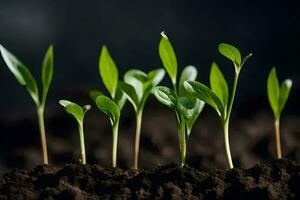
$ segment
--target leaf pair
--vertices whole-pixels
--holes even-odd
[[[277,76],[276,69],[277,68],[273,67],[270,72],[268,78],[267,84],[268,98],[276,120],[278,120],[289,96],[292,85],[292,81],[289,79],[287,79],[281,83],[281,87],[279,84],[279,82]]]
[[[191,130],[194,123],[202,110],[204,106],[204,102],[192,97],[188,96],[178,97],[173,90],[163,86],[159,86],[154,89],[154,94],[159,101],[173,110],[174,110],[177,115],[178,116],[182,116],[185,120],[186,126],[187,127],[189,131],[188,133],[190,133],[190,129]],[[181,117],[178,117],[178,122],[181,123],[180,118]]]
[[[122,91],[118,88],[118,84],[119,74],[118,69],[108,50],[105,44],[102,48],[99,59],[99,73],[104,85],[110,94],[111,98],[116,102],[120,110],[122,110],[126,100],[126,98]],[[97,90],[93,90],[90,94],[91,98],[95,101],[97,96],[102,95],[104,94],[102,92]]]
[[[127,97],[130,102],[133,106],[136,113],[143,109],[145,102],[155,86],[156,86],[160,83],[163,78],[166,72],[162,69],[158,69],[154,70],[151,71],[147,74],[140,70],[136,69],[132,69],[125,73],[124,78],[124,82],[119,82],[119,83],[118,87],[122,90]]]
[[[52,80],[53,74],[53,49],[52,45],[49,47],[45,55],[43,60],[43,64],[41,72],[42,88],[43,86],[42,95],[40,99],[37,83],[30,71],[19,59],[1,45],[0,46],[0,50],[3,58],[8,67],[15,77],[20,84],[26,87],[29,93],[37,106],[44,106],[49,88]]]
[[[246,56],[243,58],[242,59],[241,54],[239,50],[235,47],[231,45],[225,43],[221,43],[220,45],[219,43],[218,49],[221,54],[232,61],[235,67],[235,72],[238,74],[242,67],[245,63],[253,54],[251,53]]]
[[[87,111],[88,111],[92,108],[91,107],[90,105],[86,105],[82,107],[77,104],[67,100],[61,100],[60,99],[59,104],[64,107],[66,112],[73,116],[77,121],[78,123],[82,124],[83,122],[84,117]]]

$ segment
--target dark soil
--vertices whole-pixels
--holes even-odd
[[[192,168],[188,166],[182,168],[175,164],[162,166],[158,167],[154,170],[139,171],[105,168],[95,165],[86,165],[86,166],[75,164],[68,165],[62,168],[56,168],[49,166],[39,166],[30,171],[14,169],[4,174],[0,190],[0,200],[8,199],[12,200],[19,199],[125,199],[232,199],[247,199],[251,200],[255,199],[300,199],[300,166],[294,162],[286,159],[282,159],[259,165],[256,165],[252,168],[246,170],[238,168],[227,171],[219,170],[207,172]]]

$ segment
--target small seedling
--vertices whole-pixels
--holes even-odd
[[[43,62],[41,73],[42,91],[41,97],[39,94],[39,91],[36,80],[32,75],[29,69],[22,63],[11,53],[0,44],[0,50],[3,58],[9,69],[13,74],[17,80],[21,85],[25,86],[33,100],[36,105],[37,114],[41,140],[43,164],[48,164],[47,144],[46,139],[44,119],[44,112],[46,100],[49,88],[52,80],[53,74],[53,48],[51,45],[48,49],[44,57]]]
[[[141,130],[142,120],[143,111],[145,103],[147,99],[151,93],[154,87],[158,85],[164,77],[165,73],[163,69],[152,70],[147,74],[140,70],[136,69],[132,69],[125,73],[124,78],[124,82],[119,82],[119,87],[126,95],[129,101],[134,108],[136,117],[136,133],[135,137],[134,156],[134,169],[138,169],[138,163],[139,147]]]
[[[222,127],[223,125],[225,149],[229,169],[233,168],[233,166],[230,149],[229,138],[229,122],[236,91],[240,71],[247,59],[248,59],[253,55],[251,54],[243,58],[242,58],[239,50],[235,47],[225,43],[221,43],[218,47],[219,52],[224,56],[232,61],[235,69],[235,73],[234,80],[231,97],[228,103],[229,95],[228,85],[222,73],[216,63],[212,63],[210,74],[210,83],[211,89],[204,85],[196,81],[185,81],[184,84],[185,89],[192,95],[205,102],[214,108],[217,112],[221,119]]]
[[[90,105],[86,105],[82,107],[77,104],[67,100],[60,100],[59,103],[61,105],[65,108],[65,111],[73,116],[76,120],[78,124],[80,141],[81,153],[81,164],[85,165],[86,163],[85,140],[84,137],[84,132],[83,125],[84,117],[87,111],[88,111],[92,108],[91,107]]]
[[[280,133],[280,119],[281,113],[285,105],[290,93],[290,91],[292,87],[292,81],[289,79],[287,79],[281,83],[281,87],[279,84],[275,67],[273,67],[270,72],[268,77],[267,86],[268,96],[269,102],[274,114],[275,139],[276,147],[276,155],[278,159],[282,158],[281,146]]]
[[[106,88],[110,94],[110,98],[106,96],[100,91],[96,90],[92,90],[90,93],[90,97],[94,100],[98,108],[108,116],[112,125],[112,166],[117,168],[117,150],[118,138],[119,122],[120,112],[125,104],[126,98],[122,91],[118,87],[118,80],[119,76],[117,67],[115,63],[111,57],[108,51],[106,46],[103,46],[101,52],[99,59],[99,70],[100,76]]]
[[[197,76],[197,69],[192,66],[187,66],[182,72],[180,78],[179,84],[177,86],[177,60],[175,52],[171,44],[166,35],[163,32],[161,33],[162,37],[159,46],[159,54],[163,64],[167,72],[171,79],[173,86],[173,90],[163,86],[159,86],[154,89],[154,94],[159,101],[165,105],[169,107],[175,112],[177,119],[179,127],[178,128],[178,135],[180,148],[181,162],[181,166],[185,166],[187,143],[193,126],[196,120],[203,109],[205,103],[192,96],[188,94],[182,84],[187,80],[195,80]]]

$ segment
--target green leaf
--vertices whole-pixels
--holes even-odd
[[[133,106],[135,111],[137,112],[138,106],[139,108],[139,103],[140,103],[136,92],[134,87],[127,83],[123,82],[120,81],[118,87],[124,92],[128,99],[131,103]]]
[[[279,107],[279,115],[280,115],[285,105],[290,93],[292,86],[292,81],[290,79],[286,79],[284,82],[282,82],[280,89]]]
[[[65,108],[65,111],[75,117],[76,120],[80,123],[84,122],[83,121],[84,116],[87,111],[90,110],[91,106],[89,105],[85,105],[83,108],[77,104],[73,102],[66,100],[60,100],[59,103],[61,105]]]
[[[17,80],[21,85],[25,85],[29,93],[37,106],[40,104],[39,99],[39,94],[37,84],[31,73],[27,67],[23,64],[11,53],[7,50],[1,45],[0,46],[0,50],[3,58],[8,67],[13,74]]]
[[[138,101],[142,101],[141,100],[143,96],[144,90],[144,83],[145,83],[150,80],[149,79],[147,75],[147,74],[140,70],[136,69],[132,69],[128,71],[127,71],[124,76],[124,81],[133,87],[134,87],[138,100]]]
[[[90,98],[95,102],[96,102],[96,98],[100,95],[104,95],[103,94],[101,91],[97,90],[91,90],[89,93]]]
[[[197,76],[198,73],[196,68],[195,67],[190,65],[190,66],[185,67],[182,72],[180,77],[179,86],[179,96],[186,96],[188,94],[184,87],[184,81],[187,81],[196,80]]]
[[[219,43],[218,49],[221,54],[232,61],[235,64],[236,70],[240,67],[241,63],[241,55],[239,50],[235,47],[231,45],[223,43],[221,43],[220,45]]]
[[[51,45],[48,49],[44,57],[43,62],[42,70],[41,75],[42,84],[43,88],[42,97],[42,102],[45,103],[48,91],[49,88],[52,80],[53,74],[54,63],[53,58],[53,46]]]
[[[161,68],[160,69],[156,69],[149,72],[148,75],[148,79],[152,81],[151,82],[152,87],[155,87],[156,86],[161,82],[165,75],[165,70]]]
[[[107,97],[103,95],[101,95],[97,97],[96,102],[97,107],[108,116],[112,125],[113,125],[119,121],[120,113],[119,107],[118,106],[114,101]]]
[[[17,80],[21,85],[25,85],[26,84],[22,74],[21,73],[19,69],[22,68],[26,68],[24,64],[20,61],[11,53],[1,45],[0,46],[0,50],[3,58],[8,67],[13,74]]]
[[[225,109],[227,108],[228,102],[228,86],[226,81],[222,73],[218,67],[216,63],[213,62],[211,67],[210,76],[210,85],[211,89],[218,97],[221,101],[224,108]]]
[[[114,100],[117,87],[118,79],[118,71],[117,67],[115,63],[111,57],[106,47],[107,46],[103,46],[99,60],[99,69],[100,75],[102,79],[105,86],[110,93],[112,98],[113,98]]]
[[[205,102],[211,106],[218,112],[219,116],[224,117],[225,117],[224,108],[222,104],[220,99],[217,97],[215,93],[206,86],[196,81],[185,81],[184,84],[185,89],[193,96]]]
[[[193,109],[195,105],[196,99],[194,98],[190,98],[187,96],[183,96],[185,97],[179,97],[178,100],[177,104],[177,108],[180,114],[187,120],[188,120],[192,117],[193,111]]]
[[[163,65],[165,68],[171,79],[173,84],[175,85],[176,84],[177,72],[177,60],[176,55],[172,46],[172,45],[165,34],[162,32],[161,36],[162,34],[161,40],[159,44],[159,54],[162,61]]]
[[[174,91],[166,87],[162,86],[158,86],[154,88],[154,94],[157,99],[162,103],[167,106],[176,110],[177,108],[177,103],[178,99]]]
[[[273,67],[269,74],[267,82],[267,86],[268,96],[269,102],[274,113],[275,118],[277,119],[279,116],[279,107],[280,89],[279,84],[276,72],[276,68],[274,67]]]

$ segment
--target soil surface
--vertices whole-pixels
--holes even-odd
[[[148,199],[244,199],[252,200],[256,198],[263,199],[300,199],[300,165],[287,159],[283,159],[255,166],[247,170],[238,168],[226,171],[218,170],[207,172],[187,166],[181,167],[175,164],[160,166],[153,170],[144,170],[138,171],[107,168],[103,168],[97,165],[87,165],[71,164],[61,168],[48,166],[39,166],[30,171],[16,169],[11,170],[4,174],[0,189],[0,200],[39,199]]]

